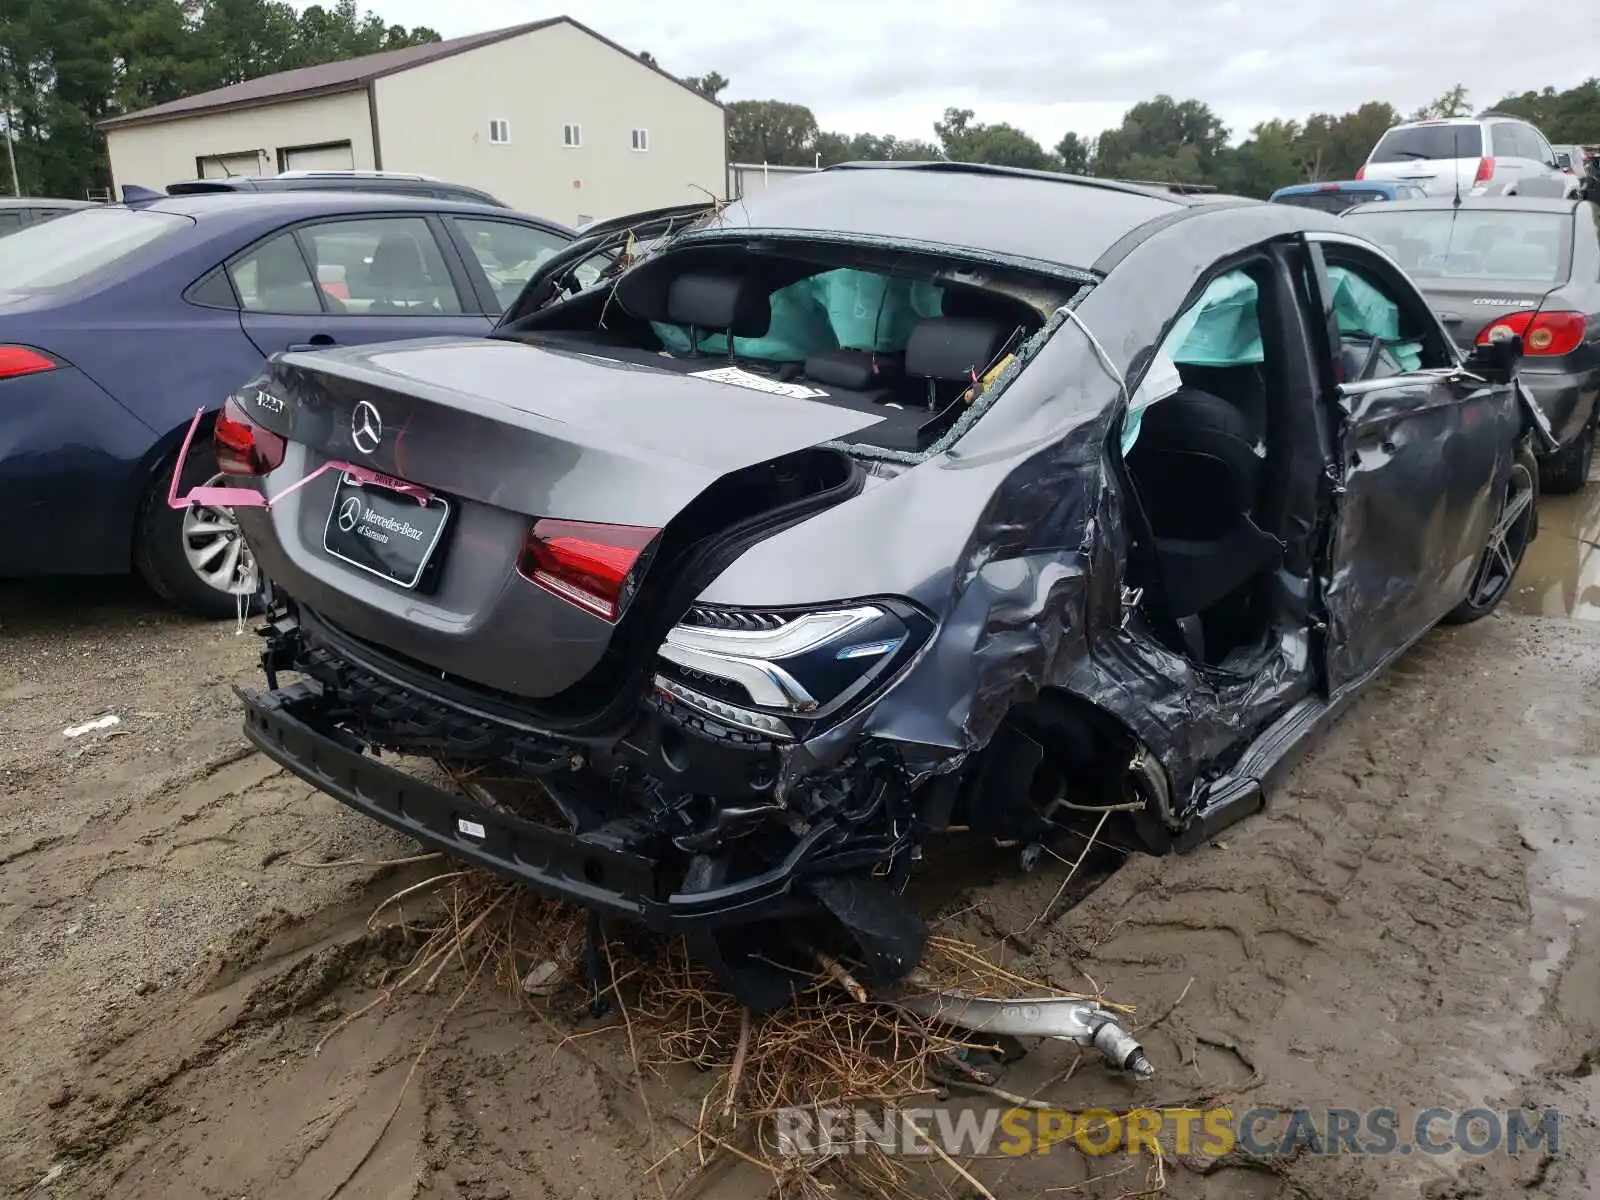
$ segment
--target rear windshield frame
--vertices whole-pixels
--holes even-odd
[[[66,291],[99,277],[153,244],[195,225],[193,217],[149,209],[109,206],[74,210],[51,219],[29,225],[0,241],[0,278],[6,291],[18,294],[40,294]],[[122,237],[106,239],[104,230],[114,224],[122,230]]]
[[[1426,161],[1446,161],[1483,158],[1483,127],[1475,123],[1450,123],[1452,124],[1398,126],[1386,132],[1375,147],[1370,160],[1373,164],[1389,164]],[[1402,148],[1413,153],[1400,153]]]

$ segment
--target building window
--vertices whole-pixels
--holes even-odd
[[[509,131],[509,121],[501,119],[491,119],[489,123],[491,144],[508,144],[510,140]]]
[[[574,123],[566,123],[564,127],[564,145],[571,148],[581,147],[582,141],[581,125]]]
[[[648,140],[648,130],[640,128],[636,128],[632,130],[632,140],[631,144],[634,151],[648,151],[649,147]]]

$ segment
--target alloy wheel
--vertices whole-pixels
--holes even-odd
[[[254,559],[231,508],[193,506],[184,513],[182,523],[183,550],[190,566],[201,580],[216,591],[236,595],[251,595],[257,588],[257,571]],[[207,486],[222,485],[226,479],[220,473],[207,482]]]
[[[1512,465],[1501,508],[1469,591],[1472,606],[1485,609],[1493,607],[1508,588],[1532,538],[1536,484],[1525,464],[1518,462]]]

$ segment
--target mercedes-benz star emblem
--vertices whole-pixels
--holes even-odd
[[[363,505],[361,497],[352,495],[346,498],[340,507],[337,520],[339,529],[347,533],[353,530],[361,514]]]
[[[371,455],[382,441],[383,429],[380,413],[371,402],[362,401],[354,408],[351,421],[352,439],[356,448],[363,453]]]

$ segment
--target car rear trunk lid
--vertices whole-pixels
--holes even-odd
[[[760,486],[766,470],[792,480],[789,464],[819,444],[847,436],[879,419],[867,414],[593,354],[507,341],[441,338],[278,357],[242,397],[251,419],[288,440],[289,455],[265,488],[272,495],[328,462],[347,462],[421,487],[449,507],[437,523],[407,496],[380,487],[376,533],[402,539],[419,530],[406,570],[392,579],[359,562],[335,529],[350,488],[335,469],[267,510],[240,510],[241,521],[268,579],[349,633],[441,672],[525,697],[552,697],[583,679],[599,663],[620,626],[517,573],[529,530],[541,519],[663,530],[651,570],[672,574],[675,554],[746,518],[792,501],[791,491],[820,490],[810,479],[769,496]],[[700,499],[728,479],[741,484],[735,495]]]
[[[1513,313],[1541,308],[1552,289],[1547,285],[1499,279],[1453,278],[1448,280],[1426,279],[1417,280],[1426,299],[1459,347],[1470,350],[1479,334],[1494,322]]]

